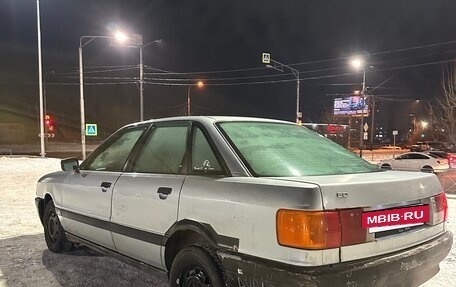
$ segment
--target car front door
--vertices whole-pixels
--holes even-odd
[[[410,170],[411,159],[410,158],[410,154],[408,153],[409,154],[404,154],[396,158],[393,163],[393,169],[400,170]]]
[[[145,126],[124,129],[113,135],[82,163],[80,169],[69,174],[65,181],[62,191],[62,209],[60,210],[65,230],[70,233],[111,249],[115,249],[112,238],[109,222],[111,214],[111,208],[112,190],[117,180],[123,171],[124,166],[131,152],[133,147],[146,128]]]
[[[111,228],[114,242],[118,252],[128,256],[142,261],[159,268],[164,268],[161,259],[161,248],[165,233],[177,220],[178,212],[179,195],[185,178],[187,169],[186,165],[188,122],[172,122],[170,123],[158,123],[150,130],[142,143],[142,148],[137,150],[131,165],[127,166],[127,171],[120,176],[114,188],[112,205]]]

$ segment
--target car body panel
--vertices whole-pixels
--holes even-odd
[[[112,201],[112,210],[111,223],[147,232],[158,235],[158,238],[165,235],[166,231],[177,221],[177,217],[180,192],[185,176],[183,175],[147,174],[135,173],[124,173],[117,182],[114,189],[114,193]],[[113,239],[116,247],[119,252],[140,260],[156,267],[163,268],[160,254],[162,246],[161,241],[153,242],[146,242],[137,238],[129,237],[123,235],[113,230]],[[160,198],[158,191],[160,187],[172,188],[171,193],[164,199]]]
[[[235,248],[240,252],[260,257],[265,257],[291,264],[305,266],[330,264],[339,262],[339,248],[324,250],[302,250],[285,247],[278,245],[276,235],[276,214],[278,209],[282,208],[316,210],[322,210],[321,192],[316,184],[287,182],[274,179],[260,178],[218,178],[194,176],[188,176],[185,180],[181,195],[179,213],[179,220],[190,218],[196,221],[209,223],[221,235],[239,238],[239,245]]]
[[[115,249],[110,230],[102,223],[109,223],[111,215],[111,210],[112,192],[116,182],[122,172],[91,171],[85,170],[80,170],[82,171],[69,173],[62,188],[62,204],[61,209],[71,213],[64,217],[64,229],[78,236],[83,236],[95,243],[107,246],[109,248]],[[79,215],[88,217],[89,222],[92,219],[96,220],[101,226],[96,226],[87,222],[74,219]],[[103,182],[110,183],[110,187],[105,189],[101,186]],[[75,216],[71,216],[73,212]]]

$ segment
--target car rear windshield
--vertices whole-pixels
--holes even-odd
[[[291,177],[313,175],[326,175],[360,173],[379,171],[378,167],[363,160],[355,154],[326,138],[306,128],[297,125],[282,123],[256,122],[222,122],[217,124],[255,176]]]

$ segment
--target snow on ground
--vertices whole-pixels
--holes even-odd
[[[102,256],[85,248],[80,248],[68,254],[55,254],[47,250],[44,239],[43,230],[37,214],[34,202],[36,182],[43,175],[47,173],[60,170],[60,160],[49,158],[44,159],[33,157],[0,157],[0,287],[29,286],[57,287],[63,286],[167,286],[166,279],[163,275],[154,275],[129,266],[114,259]],[[450,253],[440,265],[441,271],[433,278],[422,286],[427,287],[456,286],[456,247],[455,243]],[[456,218],[456,196],[450,195],[448,200],[451,218]],[[456,225],[454,219],[448,223],[449,229],[456,235]]]

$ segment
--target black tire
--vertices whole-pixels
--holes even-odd
[[[215,251],[206,246],[192,245],[184,248],[178,253],[173,262],[171,267],[169,279],[169,286],[174,287],[227,287],[227,276],[220,260]]]
[[[434,171],[432,167],[430,166],[424,166],[421,170],[422,172],[433,173],[434,173]]]
[[[386,170],[391,170],[392,168],[389,164],[385,164],[381,166],[381,169]]]
[[[65,234],[65,232],[59,220],[55,210],[55,207],[52,201],[51,201],[46,204],[44,214],[44,218],[43,222],[44,228],[45,240],[49,250],[56,253],[61,253],[70,251],[73,247],[73,243],[68,240]]]

